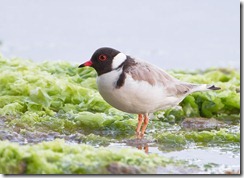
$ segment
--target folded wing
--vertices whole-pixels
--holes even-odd
[[[183,95],[187,93],[192,89],[198,86],[198,85],[182,82],[172,76],[163,70],[155,66],[145,62],[138,62],[138,63],[134,61],[133,65],[131,65],[131,64],[124,69],[124,72],[130,75],[134,80],[147,82],[151,85],[153,86],[157,85],[162,87],[166,92],[168,96]]]

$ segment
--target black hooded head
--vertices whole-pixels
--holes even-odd
[[[112,48],[104,47],[102,48],[100,48],[95,51],[91,58],[91,60],[79,66],[79,67],[90,66],[94,68],[97,71],[98,75],[101,75],[108,72],[112,71],[112,65],[114,57],[120,53],[121,52]]]

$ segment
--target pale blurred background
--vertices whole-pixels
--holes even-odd
[[[165,69],[180,69],[184,70],[205,69],[209,67],[231,67],[240,68],[240,1],[236,0],[121,0],[0,0],[0,53],[6,57],[19,57],[29,59],[36,61],[53,60],[64,60],[72,63],[77,64],[89,59],[92,54],[98,47],[109,46],[136,57],[144,59]]]

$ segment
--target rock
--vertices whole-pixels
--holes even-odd
[[[197,131],[205,130],[220,129],[218,128],[228,127],[226,126],[228,125],[223,122],[217,120],[213,118],[210,119],[206,118],[187,118],[181,123],[181,127],[187,130],[199,130]]]
[[[117,162],[113,163],[112,163],[107,166],[107,169],[109,173],[114,174],[141,174],[142,172],[137,167],[133,166],[124,165],[120,163],[115,163]]]

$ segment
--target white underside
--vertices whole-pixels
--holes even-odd
[[[153,86],[148,83],[144,81],[136,81],[131,78],[128,74],[124,84],[121,88],[115,88],[118,78],[122,71],[114,70],[110,72],[102,75],[97,78],[98,89],[104,100],[114,107],[125,112],[138,114],[151,113],[160,110],[166,109],[170,107],[176,106],[178,104],[182,101],[184,97],[178,98],[174,96],[167,96],[166,91],[163,86],[156,86],[158,85]]]

